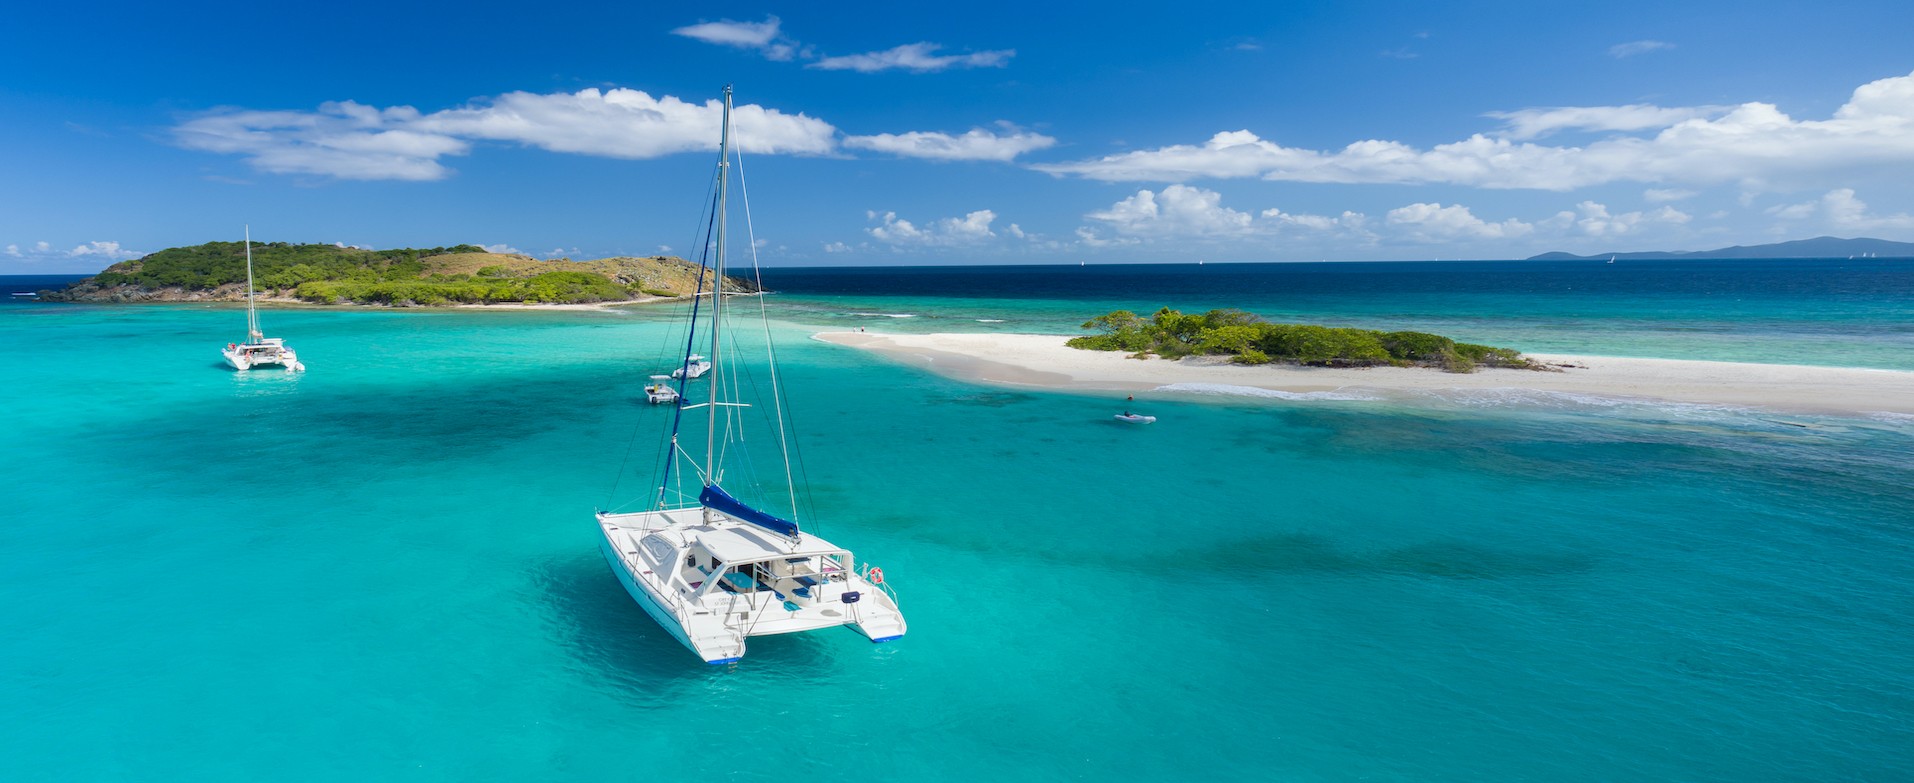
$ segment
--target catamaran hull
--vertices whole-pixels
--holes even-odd
[[[242,352],[222,350],[222,356],[228,365],[239,371],[245,371],[257,367],[273,365],[280,366],[290,372],[303,370],[304,366],[298,362],[296,355],[289,353],[283,353],[275,357],[260,358],[256,360],[247,358]]]
[[[733,663],[741,659],[742,649],[737,656],[708,657],[691,643],[685,631],[672,615],[650,591],[638,583],[625,562],[616,551],[609,537],[603,535],[601,530],[601,551],[620,583],[636,603],[665,631],[689,650],[712,665]]]

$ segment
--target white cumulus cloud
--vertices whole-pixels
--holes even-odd
[[[1649,211],[1636,211],[1617,214],[1610,213],[1607,206],[1593,201],[1583,201],[1578,204],[1575,212],[1562,212],[1546,223],[1551,227],[1571,226],[1582,235],[1593,237],[1606,237],[1637,233],[1644,228],[1655,224],[1670,225],[1680,225],[1691,221],[1691,216],[1672,207],[1665,206]]]
[[[628,158],[649,158],[680,152],[716,150],[722,118],[722,103],[716,99],[694,104],[671,96],[654,97],[640,90],[590,88],[573,93],[538,94],[513,91],[484,104],[438,112],[418,119],[416,127],[459,137],[523,143],[554,151]],[[792,115],[753,104],[733,107],[734,140],[745,150],[760,154],[820,154],[832,151],[836,128],[823,121],[800,114]]]
[[[125,260],[145,256],[143,252],[133,251],[122,248],[118,242],[108,241],[93,241],[86,244],[80,245],[66,252],[66,256],[75,258],[94,256],[106,258],[113,261]],[[44,249],[49,249],[44,242],[39,244]]]
[[[471,105],[425,114],[410,106],[379,108],[350,101],[325,103],[313,112],[221,109],[184,121],[172,130],[176,142],[187,148],[242,156],[256,169],[273,173],[322,175],[343,179],[437,180],[452,173],[439,160],[447,156],[468,154],[475,140],[519,143],[552,151],[622,158],[644,158],[716,148],[723,107],[718,100],[695,103],[630,89],[592,89],[569,93],[538,94],[516,91]],[[822,154],[834,151],[837,129],[822,120],[753,105],[734,107],[736,139],[742,149],[761,154]]]
[[[243,155],[256,170],[284,174],[314,174],[346,179],[436,180],[451,172],[437,161],[444,156],[466,154],[471,146],[466,141],[437,133],[423,132],[412,127],[421,117],[411,106],[380,109],[351,101],[325,103],[313,112],[221,109],[184,122],[172,129],[175,140],[183,147],[219,153]]]
[[[495,244],[479,245],[489,253],[513,255],[523,255],[523,251],[504,243]]]
[[[897,246],[953,246],[978,244],[997,237],[990,227],[997,216],[991,209],[971,211],[961,218],[945,218],[934,221],[921,228],[908,220],[899,218],[895,212],[867,212],[867,218],[880,221],[880,225],[865,229],[873,238]]]
[[[673,29],[672,34],[714,44],[756,50],[767,59],[775,61],[789,61],[797,52],[796,43],[781,36],[779,17],[768,15],[764,22],[742,22],[727,20],[700,23]]]
[[[1474,239],[1499,239],[1523,236],[1535,230],[1533,225],[1513,218],[1499,222],[1489,222],[1476,217],[1468,207],[1459,204],[1444,206],[1438,203],[1416,203],[1388,211],[1384,219],[1389,226],[1406,228],[1412,237],[1423,240]]]
[[[1144,238],[1186,237],[1191,238],[1221,238],[1247,235],[1255,231],[1251,215],[1221,205],[1221,194],[1205,189],[1182,185],[1169,185],[1159,193],[1145,189],[1113,204],[1109,208],[1088,213],[1084,216],[1121,236]]]
[[[900,156],[938,160],[978,160],[1007,162],[1024,153],[1054,146],[1056,138],[1021,130],[1008,123],[1001,123],[1003,134],[980,128],[975,128],[961,135],[933,132],[886,133],[863,136],[848,136],[843,140],[846,147],[871,150]]]
[[[1574,130],[1602,132],[1621,131],[1628,132],[1665,128],[1689,119],[1718,116],[1733,108],[1720,106],[1676,107],[1670,108],[1644,104],[1632,104],[1623,106],[1531,108],[1508,112],[1489,112],[1485,116],[1505,121],[1505,130],[1499,135],[1518,140],[1540,138],[1563,130]]]
[[[1914,215],[1903,213],[1884,215],[1873,214],[1865,202],[1856,197],[1856,192],[1850,188],[1839,188],[1828,192],[1818,199],[1806,202],[1769,208],[1765,214],[1784,220],[1806,220],[1819,215],[1829,227],[1839,230],[1900,229],[1914,229]]]
[[[1316,231],[1331,231],[1341,229],[1362,232],[1367,222],[1367,215],[1346,210],[1336,217],[1321,215],[1287,213],[1278,208],[1270,208],[1261,212],[1259,216],[1279,227],[1292,227]]]
[[[22,257],[23,255],[20,251],[17,244],[8,244],[5,249],[5,254],[11,257]]]
[[[714,44],[757,51],[767,59],[775,61],[814,60],[805,67],[826,70],[848,70],[867,73],[895,70],[926,73],[959,68],[1004,67],[1015,54],[1015,50],[992,50],[940,55],[942,45],[928,42],[906,44],[883,50],[849,55],[819,57],[810,46],[804,45],[782,32],[780,18],[768,15],[764,22],[743,22],[726,19],[681,27],[671,30],[673,34]]]
[[[1914,165],[1914,74],[1883,79],[1859,87],[1833,116],[1824,120],[1796,120],[1769,103],[1747,102],[1722,112],[1709,106],[1682,110],[1618,107],[1577,110],[1553,109],[1507,115],[1522,118],[1509,129],[1516,133],[1536,133],[1573,127],[1636,125],[1656,115],[1669,124],[1649,136],[1614,135],[1583,146],[1555,146],[1480,134],[1423,150],[1397,141],[1364,140],[1330,151],[1286,147],[1245,130],[1218,133],[1205,143],[1134,151],[1082,161],[1032,166],[1039,171],[1109,181],[1183,182],[1205,178],[1259,177],[1270,180],[1329,183],[1439,183],[1487,188],[1563,190],[1623,181],[1694,186],[1736,182],[1759,189],[1781,184],[1810,185],[1856,169]]]
[[[900,45],[888,50],[841,56],[825,57],[811,63],[806,67],[827,70],[849,70],[867,73],[891,70],[904,70],[920,73],[957,68],[1004,67],[1015,54],[1015,50],[995,50],[947,55],[936,54],[942,45],[926,42]]]

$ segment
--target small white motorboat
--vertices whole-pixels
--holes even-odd
[[[1157,419],[1153,416],[1134,414],[1127,412],[1114,416],[1114,418],[1119,421],[1129,423],[1143,424],[1154,423]]]
[[[688,378],[695,379],[700,377],[710,370],[712,365],[704,356],[694,354],[687,357],[684,365],[672,371],[669,378],[674,379]]]
[[[665,375],[654,375],[650,376],[652,382],[644,387],[649,402],[653,404],[674,404],[680,402],[680,396],[675,388],[669,382],[672,377]]]

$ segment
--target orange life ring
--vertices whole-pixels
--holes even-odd
[[[881,568],[875,567],[871,567],[867,572],[866,578],[871,584],[876,585],[882,584],[884,580],[883,572]]]

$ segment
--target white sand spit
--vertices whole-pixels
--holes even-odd
[[[1423,392],[1435,394],[1512,390],[1592,397],[1739,406],[1818,414],[1914,414],[1914,372],[1850,368],[1548,354],[1529,354],[1533,360],[1573,366],[1560,373],[1489,368],[1464,375],[1426,368],[1315,368],[1290,365],[1238,366],[1205,356],[1175,361],[1132,359],[1122,352],[1083,351],[1064,346],[1066,336],[1017,334],[886,334],[855,332],[818,333],[822,341],[871,351],[954,378],[997,385],[1092,391],[1127,392],[1162,389],[1167,393],[1213,394],[1230,387],[1267,390],[1270,398],[1297,400],[1374,399],[1374,392]]]

